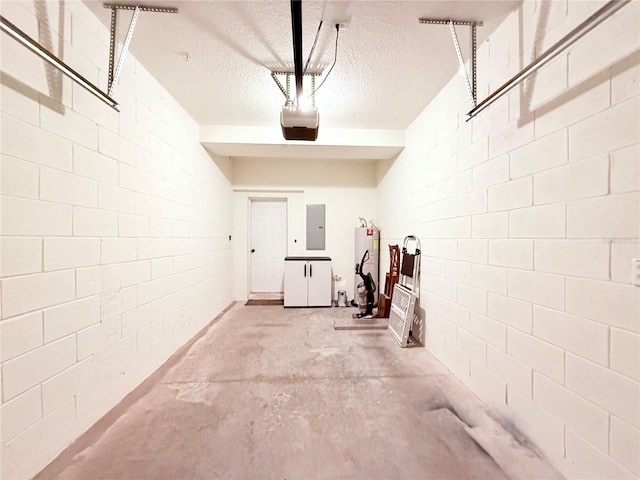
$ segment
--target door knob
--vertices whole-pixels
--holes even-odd
[[[251,249],[251,253],[255,253],[255,249]]]

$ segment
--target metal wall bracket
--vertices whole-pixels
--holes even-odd
[[[450,30],[461,72],[464,79],[467,90],[470,100],[471,108],[475,109],[477,101],[477,79],[476,75],[477,59],[477,26],[483,26],[483,22],[461,20],[426,18],[420,18],[418,23],[423,24],[448,25]],[[471,80],[466,69],[454,26],[456,25],[469,26],[471,30]]]
[[[111,9],[110,38],[109,60],[108,83],[108,88],[109,96],[112,96],[124,63],[128,51],[139,13],[143,11],[157,13],[179,13],[177,8],[156,7],[150,6],[104,3],[103,7]],[[117,10],[133,10],[133,15],[117,65],[114,70],[117,36]]]

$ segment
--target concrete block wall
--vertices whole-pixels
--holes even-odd
[[[119,114],[40,60],[10,38],[3,35],[1,94],[1,217],[0,322],[2,478],[30,478],[164,362],[174,352],[232,302],[230,232],[232,195],[230,183],[216,164],[225,165],[229,159],[219,158],[214,162],[198,143],[199,127],[137,61],[133,55],[128,56],[114,97],[121,103]],[[82,2],[1,2],[2,15],[52,50],[90,80],[105,89],[110,34]]]
[[[631,259],[640,257],[640,23],[640,3],[632,2],[547,66],[468,123],[465,114],[470,109],[463,81],[456,75],[408,129],[406,150],[394,161],[379,164],[379,210],[383,245],[401,243],[406,234],[420,235],[423,249],[419,313],[424,326],[416,325],[429,349],[504,420],[525,435],[567,478],[637,478],[640,474],[640,336],[640,288],[632,285]],[[478,50],[478,98],[482,99],[601,6],[604,2],[525,0]],[[388,255],[382,255],[382,272],[388,268]]]

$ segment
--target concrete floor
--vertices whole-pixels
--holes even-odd
[[[286,309],[279,306],[247,306],[236,304],[186,351],[177,355],[38,475],[40,479],[108,479],[263,478],[284,479],[355,478],[359,479],[424,478],[455,479],[562,478],[524,443],[517,441],[488,414],[485,406],[424,348],[400,348],[386,331],[335,331],[334,320],[352,315],[354,308]]]

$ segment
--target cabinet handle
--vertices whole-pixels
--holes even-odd
[[[305,263],[304,268],[304,275],[306,278],[307,274],[307,270],[306,266],[307,267]]]
[[[312,264],[310,264],[309,266],[310,274],[310,278],[312,275]]]

